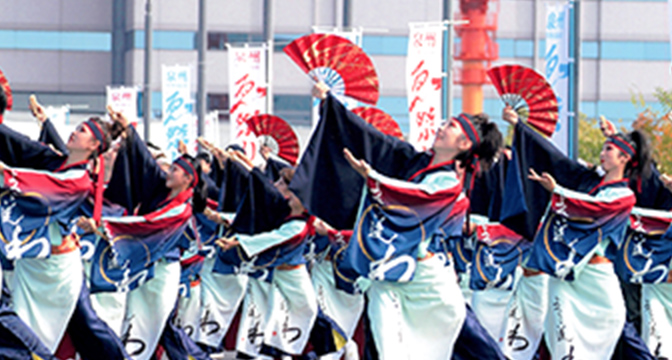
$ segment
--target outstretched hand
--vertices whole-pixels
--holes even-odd
[[[129,123],[128,119],[120,112],[116,111],[111,107],[113,106],[108,105],[107,108],[109,115],[113,122],[119,123],[122,127],[124,129],[128,128]]]
[[[76,225],[86,233],[91,233],[95,232],[96,228],[96,224],[95,219],[82,216],[77,220],[77,221]]]
[[[601,115],[599,119],[599,123],[600,129],[605,137],[609,137],[615,135],[617,132],[615,125],[605,117]]]
[[[543,172],[540,177],[534,170],[535,169],[530,168],[529,171],[528,179],[538,182],[549,192],[553,192],[557,184],[555,180],[551,175],[546,172]]]
[[[33,93],[29,98],[29,109],[33,115],[40,123],[41,124],[45,122],[48,118],[46,112],[44,108],[37,100],[36,96]]]
[[[360,159],[356,159],[352,153],[346,148],[344,148],[343,152],[346,159],[352,168],[365,178],[370,174],[371,168],[369,164],[365,161]]]

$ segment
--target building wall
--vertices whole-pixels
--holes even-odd
[[[56,101],[88,105],[90,113],[103,111],[105,86],[112,80],[113,3],[125,2],[124,71],[123,78],[126,85],[142,85],[143,79],[145,0],[92,1],[88,0],[0,0],[0,67],[8,76],[19,100],[34,92]],[[669,87],[670,51],[666,0],[582,0],[583,61],[581,67],[581,111],[590,116],[604,114],[613,118],[634,119],[638,110],[629,103],[632,93],[641,92],[649,102],[656,87]],[[409,22],[441,20],[443,0],[352,0],[352,26],[364,28],[363,47],[371,56],[377,68],[381,86],[380,106],[398,119],[403,128],[407,128],[404,69]],[[311,31],[313,25],[332,27],[342,25],[342,0],[275,0],[275,18],[276,50],[273,56],[273,87],[276,111],[291,122],[302,123],[309,117],[311,81],[279,50],[283,44]],[[160,64],[192,64],[195,90],[197,55],[195,37],[197,29],[198,1],[170,0],[153,0],[154,50],[152,60],[153,113],[160,115]],[[501,57],[495,64],[514,62],[532,66],[534,62],[533,42],[535,31],[540,37],[538,70],[543,72],[545,0],[501,0],[493,6],[499,6],[499,26],[497,34]],[[223,42],[261,41],[263,29],[263,0],[230,1],[207,0],[207,26],[209,34],[220,34]],[[225,99],[228,92],[227,50],[214,46],[207,51],[206,87],[209,94]],[[485,110],[497,118],[501,105],[492,87],[485,86]],[[456,87],[456,110],[460,103],[460,88]],[[17,109],[27,108],[25,104],[17,102]]]

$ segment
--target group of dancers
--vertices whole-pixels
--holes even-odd
[[[255,166],[237,144],[222,148],[199,138],[203,152],[192,158],[182,146],[181,156],[169,163],[160,150],[142,140],[123,115],[108,108],[110,121],[94,117],[80,124],[64,142],[34,96],[29,107],[42,129],[36,142],[0,123],[2,298],[0,302],[0,359],[205,359],[228,350],[241,359],[612,359],[672,359],[672,312],[672,229],[672,180],[656,170],[646,137],[640,132],[620,133],[607,120],[601,124],[605,139],[598,167],[569,159],[509,107],[503,109],[502,118],[514,127],[513,144],[505,147],[502,134],[486,115],[461,114],[438,127],[432,149],[421,153],[406,141],[384,134],[345,108],[321,82],[311,92],[321,100],[319,121],[296,168],[262,148],[263,166]],[[7,99],[0,88],[0,116]]]

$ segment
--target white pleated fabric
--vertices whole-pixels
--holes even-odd
[[[466,316],[466,307],[452,266],[447,267],[435,256],[418,262],[414,278],[409,282],[403,283],[395,282],[373,281],[367,293],[368,301],[368,312],[371,328],[378,352],[381,359],[405,360],[426,359],[446,360],[451,358],[453,347]]]
[[[14,264],[15,268],[11,288],[14,309],[18,315],[35,333],[51,352],[56,351],[65,332],[70,319],[73,313],[82,288],[83,280],[83,271],[80,252],[76,250],[68,253],[56,255],[41,259],[33,258],[17,259]]]
[[[128,293],[127,309],[122,332],[122,338],[125,342],[125,347],[129,355],[136,360],[146,360],[151,358],[154,353],[161,335],[171,313],[176,305],[178,294],[181,268],[179,262],[170,262],[160,261],[155,264],[155,277]]]
[[[668,283],[663,283],[659,284],[642,284],[642,339],[647,345],[653,355],[657,358],[672,358],[672,284]]]
[[[213,256],[205,259],[203,267],[201,271],[201,305],[199,319],[200,326],[196,334],[196,341],[215,348],[219,346],[225,337],[245,294],[249,278],[245,275],[235,275],[237,274],[225,275],[212,272],[215,260]]]
[[[548,274],[541,274],[521,277],[516,286],[505,312],[504,326],[499,336],[495,337],[502,351],[510,360],[531,360],[536,353],[543,336],[545,320],[548,308]]]
[[[545,340],[553,359],[560,359],[564,357],[578,359],[610,359],[624,326],[626,317],[626,310],[618,279],[610,262],[602,264],[589,264],[579,273],[574,281],[565,281],[549,276],[548,286],[549,290],[549,307],[545,325]]]

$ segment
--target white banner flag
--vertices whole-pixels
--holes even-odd
[[[266,46],[248,47],[229,47],[229,92],[230,114],[230,142],[239,144],[244,148],[250,160],[255,161],[258,151],[256,138],[246,124],[246,120],[252,116],[266,113],[267,89],[268,82],[266,75]]]
[[[116,87],[106,86],[106,102],[107,106],[111,106],[113,110],[121,113],[132,123],[137,123],[137,118],[138,112],[137,101],[138,89],[135,87]]]
[[[424,151],[430,148],[433,144],[436,132],[442,120],[443,45],[444,25],[440,23],[425,23],[423,24],[411,24],[410,28],[409,43],[406,67],[406,80],[409,111],[409,142],[419,151]]]
[[[178,147],[178,141],[181,140],[190,148],[195,147],[196,131],[194,126],[193,103],[191,97],[190,67],[180,65],[170,66],[162,65],[162,124],[166,137],[165,150],[166,154],[170,159],[174,159],[179,156]]]
[[[568,112],[569,94],[569,3],[563,4],[547,4],[546,29],[545,74],[554,91],[558,101],[558,105],[559,117],[555,132],[552,137],[552,141],[564,154],[568,154],[569,144],[569,116]]]
[[[346,39],[350,41],[354,44],[360,47],[362,46],[363,33],[361,28],[356,28],[349,30],[341,30],[337,28],[321,27],[313,27],[314,33],[332,34]],[[330,86],[334,85],[329,82],[336,79],[340,80],[340,76],[332,76],[333,70],[325,68],[312,70],[309,75],[313,75],[326,83]],[[331,93],[348,109],[353,109],[360,106],[360,102],[352,98],[333,92]],[[312,99],[312,125],[314,128],[319,120],[319,105],[321,100],[314,97]]]

